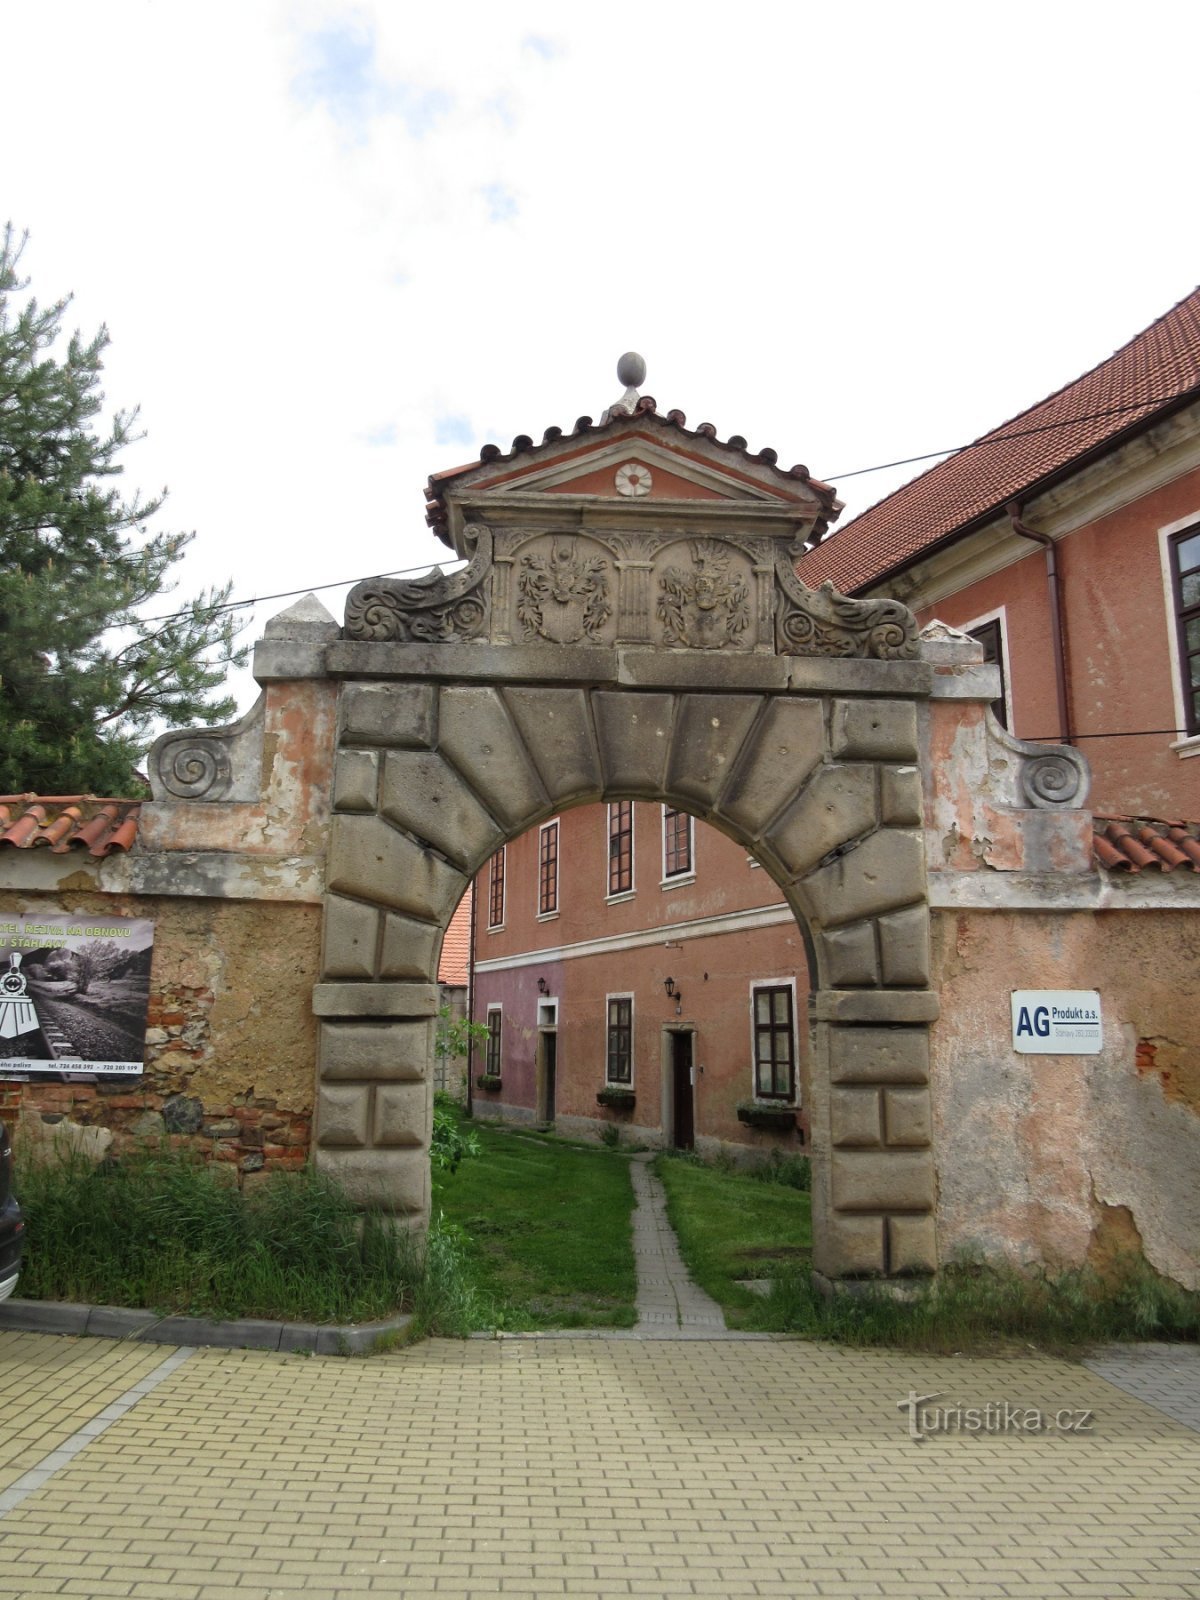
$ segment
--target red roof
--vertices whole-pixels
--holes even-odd
[[[828,578],[844,593],[852,593],[903,567],[943,541],[988,521],[1011,500],[1022,498],[1040,484],[1143,427],[1147,420],[1200,390],[1200,292],[1199,288],[1094,369],[946,459],[835,531],[798,563],[800,579],[814,588]]]
[[[444,937],[438,968],[438,983],[454,986],[466,986],[468,979],[473,886],[469,886],[455,911]]]
[[[653,396],[642,395],[632,413],[620,406],[613,407],[598,423],[588,416],[580,417],[568,432],[556,426],[547,428],[539,445],[528,435],[517,435],[508,454],[495,444],[484,444],[477,461],[432,474],[426,486],[426,521],[444,541],[447,513],[444,495],[455,479],[475,470],[482,464],[501,464],[523,458],[536,458],[541,452],[577,438],[586,438],[651,418],[689,438],[705,440],[743,461],[768,466],[779,479],[802,483],[834,514],[836,499],[833,488],[811,477],[806,466],[800,464],[787,468],[778,467],[778,453],[769,446],[753,452],[744,437],[732,434],[727,440],[719,439],[715,425],[706,421],[689,430],[684,412],[674,409],[660,414]]]
[[[121,799],[101,799],[91,796],[69,796],[45,797],[28,794],[21,796],[0,796],[0,844],[20,848],[46,847],[59,854],[86,849],[92,856],[103,857],[114,849],[128,850],[135,840],[141,801]]]
[[[1095,817],[1094,848],[1097,861],[1111,870],[1137,873],[1147,868],[1167,872],[1180,868],[1200,873],[1200,825],[1184,823],[1174,824],[1130,818],[1107,818]]]

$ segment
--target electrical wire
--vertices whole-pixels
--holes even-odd
[[[854,477],[960,454],[970,450],[996,445],[1087,422],[1163,406],[1196,392],[1194,386],[1169,395],[1087,413],[1022,430],[986,436],[963,445],[925,453],[847,472],[828,474],[826,480],[835,483]],[[262,603],[355,584],[373,577],[402,577],[422,575],[430,570],[427,566],[378,574],[367,574],[347,580],[304,586],[291,590],[226,602],[209,610],[210,615],[232,610],[249,608]],[[167,614],[136,619],[137,623],[165,622],[191,616],[192,607]],[[110,628],[131,625],[114,623]]]

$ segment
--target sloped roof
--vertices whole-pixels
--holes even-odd
[[[942,542],[987,521],[1011,501],[1137,430],[1153,417],[1200,393],[1200,292],[1200,287],[1095,368],[927,471],[847,523],[810,551],[797,566],[800,579],[813,588],[828,578],[844,593],[852,593],[903,567]]]
[[[468,983],[473,886],[469,886],[453,915],[444,937],[438,968],[438,983],[454,986],[464,986]]]
[[[46,797],[28,794],[20,796],[0,796],[0,845],[21,848],[45,847],[60,855],[84,849],[93,857],[103,857],[114,849],[128,850],[134,842],[142,801],[122,799],[101,799],[91,796],[68,796]]]
[[[547,428],[539,445],[529,435],[516,436],[507,454],[497,444],[485,444],[476,461],[433,474],[426,485],[426,521],[443,538],[447,517],[445,494],[456,480],[484,465],[533,460],[577,439],[592,439],[649,418],[687,438],[705,441],[727,452],[733,459],[768,467],[783,483],[802,484],[833,514],[837,497],[832,487],[810,477],[807,466],[798,464],[786,469],[778,467],[778,453],[768,446],[751,452],[746,439],[738,434],[721,441],[714,424],[705,422],[689,430],[684,412],[674,409],[660,415],[653,396],[640,396],[633,411],[614,406],[598,423],[588,416],[579,417],[570,431],[554,426]]]
[[[1128,818],[1106,818],[1097,816],[1094,820],[1094,847],[1096,860],[1110,870],[1135,873],[1148,869],[1169,872],[1179,869],[1200,872],[1200,825]]]

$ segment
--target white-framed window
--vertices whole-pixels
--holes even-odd
[[[691,878],[694,874],[694,826],[692,817],[680,809],[664,804],[662,808],[662,877],[664,884]]]
[[[608,810],[607,898],[611,900],[631,894],[634,889],[634,834],[633,801],[626,800],[609,803]]]
[[[795,981],[793,977],[752,983],[750,998],[754,1098],[794,1103],[796,1096],[796,1076]]]
[[[559,847],[560,827],[559,820],[555,819],[542,825],[539,831],[538,880],[538,896],[537,905],[539,918],[557,915],[559,903]]]
[[[1178,737],[1170,744],[1180,757],[1200,756],[1200,567],[1200,509],[1158,529],[1175,718]]]
[[[633,1082],[634,1055],[633,1046],[633,994],[606,995],[606,1083],[631,1086]]]
[[[961,631],[983,644],[985,663],[995,664],[1000,668],[1001,690],[999,698],[991,703],[991,708],[998,722],[1007,730],[1011,730],[1013,724],[1006,607],[1002,606],[995,610],[985,613],[962,625]]]
[[[502,1077],[502,1008],[498,1005],[489,1005],[487,1009],[487,1037],[485,1047],[485,1071],[488,1076]]]
[[[506,864],[506,846],[502,846],[491,858],[489,864],[488,889],[488,925],[489,932],[503,928],[505,920]]]

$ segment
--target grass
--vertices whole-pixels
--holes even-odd
[[[738,1279],[772,1278],[788,1266],[807,1266],[812,1254],[810,1195],[794,1186],[795,1174],[788,1168],[793,1184],[776,1181],[781,1174],[768,1167],[751,1173],[689,1157],[663,1154],[653,1167],[666,1189],[668,1217],[676,1233],[683,1257],[694,1280],[722,1306],[729,1327],[755,1329],[763,1327],[764,1297],[740,1286]]]
[[[629,1327],[635,1320],[636,1277],[632,1245],[633,1196],[627,1156],[593,1145],[578,1146],[546,1136],[500,1129],[485,1122],[474,1124],[481,1146],[481,1158],[464,1161],[454,1174],[435,1174],[434,1211],[456,1234],[480,1302],[488,1307],[483,1325],[514,1331],[553,1327]]]
[[[885,1346],[943,1353],[995,1353],[1032,1348],[1062,1354],[1125,1339],[1200,1340],[1200,1296],[1159,1277],[1142,1259],[1127,1259],[1103,1276],[1086,1269],[1050,1275],[964,1262],[945,1266],[935,1283],[914,1281],[905,1299],[865,1284],[852,1293],[824,1295],[812,1280],[809,1196],[780,1186],[768,1169],[752,1176],[682,1158],[660,1157],[656,1166],[668,1193],[668,1213],[690,1273],[722,1306],[730,1326],[860,1346]],[[770,1278],[770,1293],[762,1297],[740,1287],[737,1279]]]
[[[477,1311],[463,1277],[461,1245],[434,1231],[424,1251],[379,1212],[361,1213],[334,1182],[311,1169],[273,1174],[249,1194],[242,1195],[225,1172],[178,1152],[150,1147],[96,1167],[75,1152],[18,1161],[18,1193],[28,1229],[19,1289],[24,1297],[149,1308],[167,1314],[345,1323],[375,1320],[402,1310],[414,1311],[419,1331],[464,1332]]]

